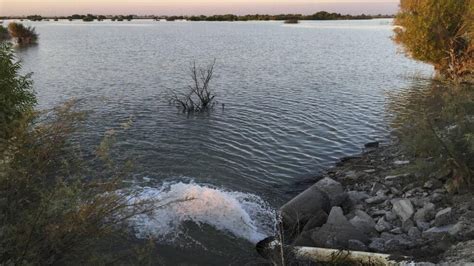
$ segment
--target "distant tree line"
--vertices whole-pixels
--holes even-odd
[[[199,21],[269,21],[274,20],[278,21],[295,20],[352,20],[363,19],[386,18],[391,18],[394,16],[388,15],[367,15],[363,14],[359,15],[352,15],[336,13],[330,13],[325,11],[321,11],[311,15],[294,14],[290,14],[268,15],[264,14],[244,15],[240,16],[231,14],[206,16],[205,15],[195,16],[169,16],[157,17],[157,19],[165,19],[168,21],[180,20]]]
[[[364,14],[358,15],[354,15],[335,13],[330,13],[325,11],[321,11],[311,15],[293,14],[288,14],[270,15],[266,14],[240,15],[229,14],[205,16],[206,15],[194,16],[148,16],[126,15],[98,15],[88,14],[84,15],[76,14],[69,16],[45,17],[38,15],[32,15],[24,17],[0,17],[0,19],[27,19],[33,21],[38,21],[54,19],[56,21],[60,19],[91,21],[101,21],[107,19],[114,21],[130,21],[134,19],[149,19],[173,21],[177,20],[200,21],[269,21],[274,20],[278,21],[295,20],[352,20],[363,19],[386,18],[392,18],[392,15],[368,15]]]

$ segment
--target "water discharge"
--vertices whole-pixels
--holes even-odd
[[[249,241],[255,243],[274,233],[276,225],[276,213],[264,200],[253,194],[224,190],[194,183],[180,183],[166,183],[158,188],[148,187],[142,188],[136,199],[141,200],[156,200],[158,208],[152,212],[134,218],[131,222],[139,238],[145,238],[152,237],[161,240],[172,241],[186,233],[184,222],[193,222],[198,225],[208,224],[218,230]]]

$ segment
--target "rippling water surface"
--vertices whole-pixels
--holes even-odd
[[[390,20],[306,22],[296,25],[285,25],[279,22],[208,23],[135,21],[129,22],[43,22],[34,24],[40,35],[39,45],[18,51],[26,69],[33,72],[41,109],[51,108],[70,98],[79,99],[80,107],[90,112],[81,140],[90,146],[97,145],[107,129],[117,129],[117,142],[113,152],[119,161],[133,159],[135,167],[133,178],[147,181],[146,185],[162,192],[164,184],[175,183],[178,187],[168,186],[167,190],[185,195],[196,193],[220,200],[224,204],[215,207],[216,213],[221,208],[233,208],[233,215],[244,215],[254,227],[259,223],[252,213],[266,202],[276,208],[292,196],[296,184],[312,176],[342,156],[357,153],[364,143],[385,137],[388,131],[385,111],[386,93],[410,86],[408,76],[417,73],[431,73],[428,67],[404,58],[391,41],[392,29]],[[192,61],[205,65],[215,58],[217,62],[213,87],[225,109],[218,107],[212,114],[187,117],[168,104],[166,98],[167,90],[185,87],[189,82],[188,67]],[[205,262],[213,262],[215,257],[223,257],[222,263],[240,254],[243,246],[255,239],[242,240],[231,221],[218,221],[226,218],[214,214],[212,223],[201,215],[178,216],[201,224],[200,231],[205,243],[186,253],[193,261],[197,253]],[[125,131],[120,125],[130,119],[134,123]],[[172,254],[176,247],[164,246]],[[219,232],[210,233],[209,224]],[[250,199],[245,201],[242,194],[246,193]],[[173,262],[180,261],[175,257],[167,259]],[[260,204],[247,205],[249,201]]]

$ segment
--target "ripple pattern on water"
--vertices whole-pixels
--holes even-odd
[[[129,23],[96,22],[89,24],[78,22],[47,23],[43,22],[35,24],[40,35],[40,45],[20,51],[26,70],[35,72],[34,78],[41,108],[50,108],[69,98],[79,98],[83,109],[92,111],[86,124],[82,140],[86,142],[85,146],[97,144],[107,129],[120,129],[120,124],[132,116],[134,123],[130,129],[118,131],[116,148],[113,155],[120,159],[134,159],[137,175],[154,177],[157,181],[184,176],[193,176],[197,181],[223,186],[229,189],[257,194],[277,205],[289,198],[285,193],[292,184],[316,173],[342,156],[357,153],[364,143],[386,136],[387,128],[384,113],[387,93],[408,86],[408,80],[402,77],[415,72],[431,72],[428,67],[409,60],[400,55],[390,39],[392,27],[387,20],[368,21],[304,22],[296,26],[286,26],[279,22],[199,23],[136,21]],[[186,70],[192,60],[204,64],[217,58],[216,75],[213,85],[217,92],[219,101],[225,104],[225,109],[218,107],[213,114],[187,117],[168,104],[165,96],[168,89],[185,87],[189,81]]]

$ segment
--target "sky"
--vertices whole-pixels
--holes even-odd
[[[55,16],[90,13],[95,14],[108,14],[112,15],[121,14],[152,15],[205,15],[230,13],[239,15],[261,13],[269,14],[292,13],[311,14],[323,10],[333,12],[353,14],[393,14],[397,9],[399,0],[0,0],[0,16],[25,15],[37,14],[45,16]]]

